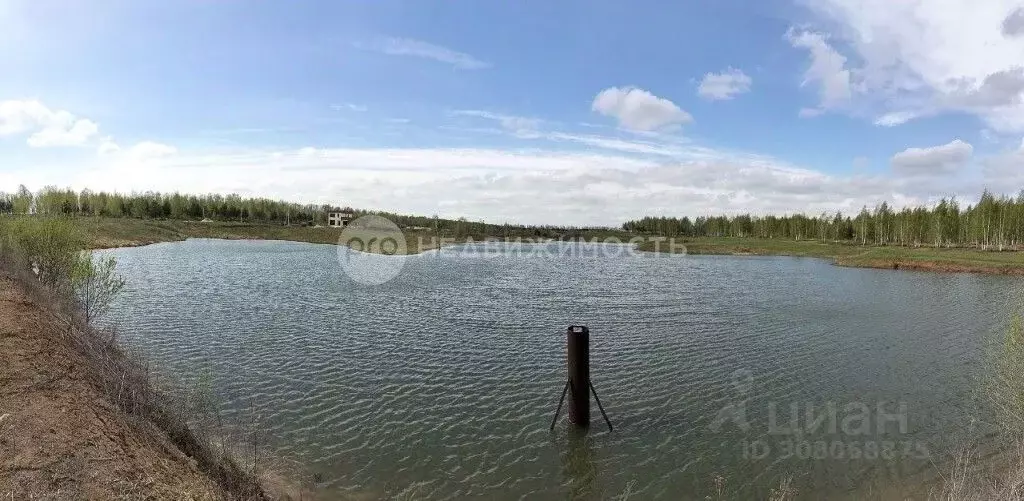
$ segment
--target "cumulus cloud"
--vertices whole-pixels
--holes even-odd
[[[987,75],[979,84],[967,78],[961,79],[955,82],[955,88],[950,92],[949,99],[952,104],[967,108],[976,108],[981,109],[1011,106],[1020,103],[1024,89],[1024,68],[1016,67]]]
[[[1008,37],[1015,37],[1024,35],[1024,7],[1019,7],[1012,11],[1004,20],[1002,24],[1002,34]]]
[[[1024,77],[1021,72],[1024,50],[1018,31],[1022,15],[1019,0],[921,2],[916,0],[821,0],[804,2],[818,18],[817,31],[791,32],[788,36],[793,44],[811,50],[812,65],[805,78],[822,82],[823,103],[850,101],[844,108],[855,115],[911,119],[951,112],[965,112],[981,117],[995,132],[1008,133],[1024,131]],[[878,120],[881,125],[897,125],[896,120]]]
[[[376,51],[389,55],[415,57],[428,59],[448,64],[460,69],[483,69],[491,67],[491,64],[480,60],[468,54],[420,40],[405,38],[387,38],[367,44],[355,44],[359,48]]]
[[[679,157],[637,156],[631,152],[611,153],[473,148],[307,148],[299,149],[184,152],[137,161],[125,155],[99,158],[75,178],[58,178],[59,185],[126,191],[232,192],[316,203],[334,203],[409,213],[538,224],[611,225],[642,215],[698,215],[751,212],[756,214],[835,211],[850,213],[886,200],[897,206],[924,202],[936,192],[916,177],[857,174],[840,176],[798,167],[770,157],[710,150]],[[942,193],[976,196],[978,187],[945,183]]]
[[[109,155],[117,153],[121,150],[120,146],[114,142],[112,138],[108,136],[103,138],[97,148],[97,152],[101,155]]]
[[[916,114],[912,112],[907,112],[893,112],[887,113],[876,119],[874,123],[877,125],[887,127],[893,127],[907,122],[917,117]]]
[[[612,87],[599,92],[592,102],[592,110],[617,119],[621,127],[641,131],[650,131],[660,129],[667,126],[688,123],[692,121],[692,116],[670,100],[656,96],[645,90],[634,87]]]
[[[955,173],[966,165],[970,160],[973,153],[973,146],[959,139],[956,139],[944,145],[925,148],[909,148],[894,155],[891,159],[891,166],[896,173],[906,175],[934,175]]]
[[[721,73],[709,73],[705,74],[698,88],[698,95],[706,99],[713,100],[729,100],[740,94],[749,92],[753,80],[740,69],[729,68]]]
[[[1024,139],[1016,150],[1007,151],[984,158],[981,162],[984,175],[987,180],[994,186],[1021,186],[1024,182],[1024,148]]]
[[[176,154],[178,150],[172,146],[152,141],[143,141],[133,146],[127,150],[128,155],[134,158],[141,159],[147,159],[164,157]]]
[[[5,135],[28,134],[27,145],[39,148],[45,147],[78,146],[87,144],[98,132],[98,125],[91,120],[79,118],[64,110],[53,110],[36,100],[10,100],[0,102],[0,136]]]
[[[166,157],[177,154],[177,150],[175,147],[154,141],[142,141],[128,148],[123,148],[115,142],[110,136],[102,138],[96,152],[102,157],[130,160],[131,161],[142,161]]]
[[[808,51],[810,56],[810,66],[806,69],[801,86],[818,85],[819,100],[819,110],[825,110],[837,108],[847,103],[851,97],[851,73],[846,67],[847,59],[836,51],[828,42],[825,36],[819,33],[805,31],[800,33],[790,29],[786,36],[793,47],[804,49]]]

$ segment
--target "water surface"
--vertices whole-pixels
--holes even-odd
[[[129,287],[106,320],[186,387],[205,377],[227,411],[256,412],[267,444],[276,454],[295,458],[322,478],[325,491],[375,499],[412,488],[417,499],[609,499],[628,491],[634,499],[703,499],[719,490],[736,497],[766,496],[787,475],[803,497],[811,499],[911,493],[930,482],[949,450],[962,440],[984,437],[984,406],[976,393],[985,343],[1001,332],[1021,293],[1022,281],[1007,277],[838,268],[823,260],[780,257],[645,257],[578,254],[532,259],[490,248],[486,258],[464,256],[458,248],[409,258],[400,276],[384,285],[369,287],[352,282],[342,271],[335,246],[272,241],[192,240],[112,251]],[[563,420],[553,433],[547,429],[565,379],[564,335],[570,323],[590,326],[593,381],[616,429],[608,434],[595,407],[590,434],[571,433]],[[905,416],[906,427],[871,416],[867,430],[848,418],[863,406]],[[832,405],[837,406],[837,429],[813,421]],[[875,447],[896,446],[894,453],[869,453]],[[813,447],[818,441],[831,449],[816,455]]]

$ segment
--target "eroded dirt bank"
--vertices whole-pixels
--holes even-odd
[[[196,462],[183,453],[162,433],[144,420],[126,414],[101,390],[93,366],[69,339],[59,317],[53,314],[22,284],[0,270],[0,499],[155,499],[192,500],[221,499],[222,495],[215,482],[198,470]]]

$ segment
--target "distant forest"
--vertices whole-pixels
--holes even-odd
[[[65,189],[49,186],[35,193],[22,184],[15,193],[0,192],[0,214],[92,216],[119,218],[197,220],[229,221],[247,223],[294,225],[327,225],[327,212],[338,211],[351,212],[356,216],[375,214],[388,218],[401,227],[437,231],[442,235],[458,237],[475,236],[500,236],[530,238],[573,238],[585,232],[602,231],[607,233],[608,228],[590,228],[555,226],[502,225],[469,221],[465,218],[447,219],[431,216],[415,216],[356,209],[345,206],[302,204],[264,198],[247,198],[233,194],[228,195],[212,194],[203,195],[149,192],[128,194]]]
[[[956,199],[943,199],[933,207],[917,206],[895,210],[884,202],[870,210],[865,206],[855,217],[838,212],[809,216],[805,214],[756,216],[749,215],[698,217],[694,219],[669,217],[647,217],[623,224],[623,229],[630,232],[651,233],[674,237],[740,237],[779,238],[799,240],[846,241],[876,245],[996,248],[1017,247],[1024,239],[1024,191],[1016,197],[996,196],[985,190],[976,205],[961,208]]]
[[[1024,192],[1016,197],[996,196],[985,190],[977,204],[961,208],[956,199],[944,199],[932,207],[918,206],[896,210],[884,202],[871,209],[864,207],[857,215],[845,215],[839,212],[814,215],[797,214],[757,216],[753,215],[684,217],[648,217],[624,223],[621,231],[672,237],[747,237],[804,240],[840,241],[879,245],[995,248],[1018,247],[1024,240]],[[435,230],[450,237],[483,236],[565,238],[616,233],[612,229],[547,226],[502,225],[426,216],[414,216],[328,205],[302,204],[264,198],[247,198],[237,195],[164,194],[153,192],[125,194],[45,187],[36,193],[21,185],[15,193],[0,192],[0,214],[68,215],[159,219],[232,221],[250,223],[300,225],[326,224],[326,213],[341,210],[359,215],[376,214],[389,218],[401,227]]]

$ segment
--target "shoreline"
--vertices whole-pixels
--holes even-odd
[[[968,248],[864,246],[850,242],[745,238],[737,237],[678,238],[688,255],[772,256],[811,257],[831,260],[835,266],[862,268],[919,271],[937,273],[965,273],[1024,276],[1024,251],[1014,250],[997,251]],[[157,243],[183,241],[192,238],[207,238],[229,240],[274,240],[337,245],[342,229],[326,227],[312,227],[226,222],[204,222],[118,218],[74,218],[87,237],[87,249],[94,250],[144,246]],[[405,231],[407,255],[414,255],[470,240],[481,242],[495,236],[470,234],[457,238],[443,237],[439,243],[432,231]],[[658,248],[653,241],[637,245],[637,251],[673,253],[673,249],[666,244]],[[579,238],[607,236],[611,233],[584,233]],[[655,235],[623,234],[624,241],[631,237],[650,238]],[[423,241],[431,244],[422,247]]]
[[[0,491],[12,499],[68,496],[86,499],[142,498],[158,500],[186,499],[244,499],[261,500],[285,498],[269,490],[263,476],[243,469],[235,459],[217,455],[217,450],[186,424],[186,416],[178,413],[176,403],[151,379],[148,363],[129,355],[116,339],[84,323],[76,307],[36,281],[33,275],[13,269],[8,262],[0,262],[0,325],[5,335],[0,337],[5,362],[0,369],[0,378],[5,380],[5,399],[0,408],[0,469],[10,474],[0,477]]]
[[[705,238],[683,240],[687,255],[769,256],[805,257],[829,260],[834,266],[897,271],[914,271],[934,273],[970,273],[975,274],[1024,276],[1024,252],[1017,250],[987,250],[960,248],[865,246],[844,242],[796,241],[744,238]],[[670,249],[655,249],[652,244],[640,245],[639,250],[650,252],[673,253]]]
[[[867,259],[851,261],[839,256],[820,256],[784,253],[743,251],[729,252],[688,252],[687,255],[704,256],[757,257],[800,257],[827,260],[834,266],[850,268],[954,274],[963,273],[989,275],[1024,276],[1024,264],[1020,267],[1001,267],[969,264],[949,263],[938,261],[918,261],[895,259]],[[163,243],[183,242],[190,239],[200,239],[246,241],[272,241],[306,243],[322,245],[339,245],[335,243],[326,243],[284,238],[238,237],[214,237],[210,236],[196,237],[187,236],[182,238],[152,241],[126,241],[100,245],[90,245],[87,250],[107,250],[123,248],[134,248]],[[448,243],[441,247],[430,247],[415,251],[411,250],[403,255],[408,256],[422,255],[450,245],[457,245],[463,242]],[[671,255],[671,251],[651,250],[638,246],[637,251]]]

